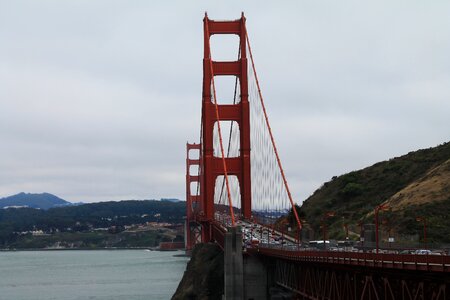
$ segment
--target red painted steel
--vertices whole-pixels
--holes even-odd
[[[290,299],[335,299],[358,300],[370,299],[379,300],[422,300],[426,299],[441,300],[446,300],[450,289],[449,277],[445,274],[416,271],[388,270],[372,268],[356,268],[343,266],[339,267],[335,266],[331,268],[323,264],[311,263],[299,263],[280,259],[271,260],[272,268],[271,272],[274,273],[274,281],[279,285],[293,292]]]
[[[220,246],[223,251],[224,249],[224,245],[226,229],[219,223],[215,221],[213,221],[212,224],[211,229],[212,227],[212,239]]]
[[[198,154],[200,156],[201,144],[191,144],[187,143],[186,146],[186,227],[186,233],[185,246],[186,250],[191,250],[197,241],[195,229],[191,228],[192,223],[195,222],[194,207],[197,208],[197,206],[201,204],[201,193],[197,194],[197,190],[195,194],[191,190],[191,183],[197,182],[197,184],[200,184],[201,178],[200,174],[196,174],[194,175],[190,174],[191,166],[198,166],[200,171],[200,157],[195,159],[190,158],[190,153],[193,149],[199,151]]]
[[[204,42],[202,112],[202,158],[203,171],[201,184],[203,188],[202,206],[204,222],[204,232],[212,232],[209,224],[214,218],[214,199],[215,183],[218,176],[228,174],[237,176],[240,185],[241,201],[241,212],[245,219],[251,219],[251,195],[250,162],[250,120],[248,96],[247,63],[245,36],[246,38],[245,17],[232,21],[214,21],[205,16],[204,21]],[[233,158],[222,158],[214,157],[213,140],[213,128],[217,121],[237,121],[240,131],[240,156]],[[234,62],[216,62],[212,61],[209,41],[212,34],[237,34],[240,38],[240,50],[241,56],[239,60]],[[211,86],[214,76],[222,76],[231,75],[238,77],[240,84],[240,102],[233,105],[215,105],[212,101]],[[212,237],[204,236],[206,242]],[[219,104],[221,99],[215,99]]]
[[[388,209],[388,205],[385,203],[386,204],[382,204],[375,207],[374,214],[376,230],[375,234],[376,236],[376,253],[380,252],[379,251],[379,224],[378,215],[380,210],[386,210]]]
[[[233,205],[233,200],[231,194],[228,174],[224,148],[223,143],[222,132],[220,122],[217,122],[218,135],[221,155],[224,178],[225,179],[228,202],[229,209],[231,220],[231,225],[235,227],[235,219]],[[216,120],[220,120],[217,97],[216,93],[215,80],[215,75],[212,61],[210,60],[210,71],[212,75],[211,79],[213,95],[214,111],[216,118]],[[205,27],[207,36],[209,36],[209,29],[208,24]],[[208,39],[208,43],[210,43],[210,39]],[[211,59],[211,54],[209,58]]]
[[[363,253],[343,252],[319,251],[293,251],[274,248],[268,248],[261,247],[246,250],[250,253],[285,259],[290,261],[323,263],[335,265],[349,265],[367,267],[371,267],[387,269],[416,270],[438,272],[450,272],[450,256],[440,255],[416,255]]]
[[[326,222],[327,218],[333,217],[335,216],[335,212],[334,211],[330,211],[325,213],[324,214],[322,218],[322,222],[323,238],[324,248],[326,251],[327,247],[326,243],[327,235],[327,224]]]
[[[203,242],[215,241],[224,250],[224,237],[227,229],[214,219],[214,195],[217,176],[225,175],[230,202],[231,200],[227,175],[235,175],[239,181],[241,197],[241,213],[246,220],[251,220],[250,134],[250,116],[248,96],[247,45],[250,59],[252,55],[245,25],[245,17],[232,21],[212,21],[205,14],[204,23],[204,46],[202,108],[202,129],[201,144],[187,144],[186,172],[187,248],[191,250],[198,238],[200,223]],[[450,272],[450,256],[383,254],[378,254],[378,212],[388,207],[381,205],[375,209],[376,237],[376,253],[367,253],[287,250],[282,248],[258,246],[245,249],[245,254],[263,256],[265,260],[276,262],[276,283],[293,291],[303,299],[424,299],[425,295],[432,295],[431,299],[446,299],[447,282]],[[222,157],[214,157],[213,135],[214,125],[220,121],[234,121],[238,123],[240,131],[240,152],[238,157],[228,158],[224,157],[223,145],[220,141]],[[215,34],[234,34],[240,37],[240,57],[237,61],[219,62],[212,60],[210,48],[210,37]],[[215,95],[214,76],[237,76],[240,83],[240,103],[221,105]],[[276,156],[299,229],[301,229],[301,223],[294,205],[280,161],[265,109],[254,65],[251,59],[264,114]],[[191,189],[192,182],[197,182],[200,186],[200,194],[193,195]],[[323,217],[324,240],[326,240],[326,218],[335,215],[328,212]],[[189,150],[199,150],[200,156],[194,159],[189,157]],[[193,164],[199,166],[200,174],[190,174],[190,168]],[[424,239],[426,242],[426,220],[416,219],[424,222]],[[440,278],[438,283],[433,283],[429,278]],[[348,227],[345,223],[346,235],[348,235]],[[229,212],[233,216],[232,204]],[[422,279],[420,274],[426,274]]]

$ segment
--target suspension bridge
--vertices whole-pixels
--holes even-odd
[[[224,21],[211,20],[205,13],[204,23],[204,51],[200,138],[198,143],[187,143],[186,174],[186,196],[187,208],[186,231],[186,249],[191,250],[196,243],[215,242],[224,250],[225,264],[225,299],[270,299],[270,287],[277,286],[289,292],[290,298],[301,299],[450,299],[450,258],[446,256],[326,251],[325,243],[322,251],[304,248],[301,239],[302,223],[297,213],[296,204],[291,194],[271,127],[256,69],[244,14],[238,20]],[[210,38],[214,36],[235,35],[239,40],[236,51],[236,59],[232,61],[215,61]],[[217,81],[225,75],[234,79],[232,99],[224,99],[217,87]],[[280,221],[290,224],[289,232],[278,229]]]

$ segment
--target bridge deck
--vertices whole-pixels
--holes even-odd
[[[450,256],[440,255],[422,255],[400,254],[385,254],[349,252],[322,251],[283,249],[279,246],[275,245],[260,245],[257,247],[252,247],[245,249],[248,254],[279,258],[291,261],[348,265],[355,266],[405,270],[415,270],[433,272],[446,272],[450,273]],[[214,223],[212,227],[213,235],[216,241],[223,249],[224,235],[226,229],[218,223]]]
[[[313,251],[297,251],[285,250],[277,248],[267,247],[257,247],[246,249],[249,254],[257,254],[266,256],[279,258],[291,261],[297,261],[347,265],[358,266],[407,270],[415,270],[437,272],[450,272],[450,256],[428,255],[392,254],[361,253],[349,252]]]

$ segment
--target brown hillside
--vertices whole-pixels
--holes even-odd
[[[350,231],[359,232],[359,223],[369,224],[374,222],[373,216],[375,207],[388,201],[392,210],[382,212],[381,217],[387,222],[394,233],[405,237],[406,241],[412,236],[416,236],[422,229],[422,224],[416,221],[416,217],[421,216],[427,218],[427,237],[429,242],[444,243],[450,243],[450,179],[450,141],[437,146],[412,152],[405,155],[377,163],[369,167],[339,176],[333,176],[330,181],[326,182],[308,198],[298,210],[299,216],[310,224],[315,238],[320,237],[322,220],[325,212],[334,211],[336,216],[327,220],[330,238],[339,239],[344,238],[343,222],[347,222]]]
[[[393,211],[400,210],[412,205],[421,205],[447,200],[450,194],[450,159],[440,165],[430,170],[421,178],[413,182],[398,192],[386,201],[386,202]]]

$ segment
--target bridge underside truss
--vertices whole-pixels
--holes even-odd
[[[278,259],[275,263],[275,282],[279,285],[295,293],[297,299],[343,299],[354,300],[358,299],[389,300],[416,300],[423,299],[442,300],[449,299],[450,293],[450,278],[448,274],[428,273],[414,271],[407,274],[403,271],[399,273],[395,271],[389,271],[372,268],[368,268],[364,270],[357,268],[336,268],[335,266],[332,268],[326,264],[294,263],[290,261]]]

